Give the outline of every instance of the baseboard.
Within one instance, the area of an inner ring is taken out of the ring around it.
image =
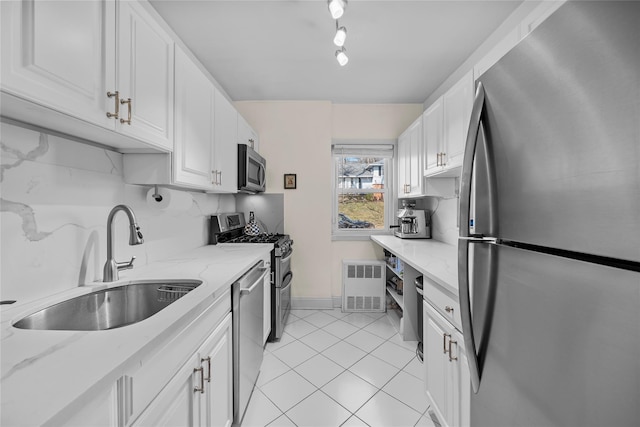
[[[324,298],[302,297],[291,297],[291,305],[292,309],[332,309],[334,306],[334,299],[330,297],[331,298]]]
[[[342,296],[333,296],[333,308],[341,308],[342,306]]]

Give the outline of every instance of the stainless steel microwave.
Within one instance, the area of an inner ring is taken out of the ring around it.
[[[248,193],[257,193],[265,191],[266,183],[266,160],[261,156],[251,147],[245,144],[238,144],[238,191]]]

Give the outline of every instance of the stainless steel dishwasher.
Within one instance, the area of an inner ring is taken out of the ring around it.
[[[263,267],[265,262],[261,261],[256,264],[244,275],[232,285],[233,349],[233,396],[234,426],[240,425],[250,398],[258,376],[263,357],[263,316],[264,292],[263,279],[271,269]]]

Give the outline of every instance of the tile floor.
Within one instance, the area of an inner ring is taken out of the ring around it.
[[[422,365],[415,355],[416,342],[403,342],[384,313],[342,313],[340,309],[328,310],[292,310],[280,342],[267,344],[259,377],[241,427],[314,426],[330,427],[337,426],[369,426],[374,427],[435,426],[427,413],[428,407],[422,379]]]

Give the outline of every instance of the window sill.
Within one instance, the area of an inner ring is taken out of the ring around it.
[[[348,233],[332,234],[331,241],[366,241],[371,239],[371,236],[378,235],[392,235],[392,232],[387,230],[381,230],[377,232],[352,233]]]

